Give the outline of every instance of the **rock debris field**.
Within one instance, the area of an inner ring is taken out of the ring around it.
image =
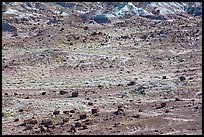
[[[166,135],[170,134],[189,135],[202,135],[202,17],[183,18],[172,20],[152,20],[137,16],[133,16],[125,17],[107,24],[102,24],[86,22],[81,21],[77,16],[70,16],[56,23],[52,23],[48,25],[41,24],[33,25],[17,26],[20,27],[25,27],[30,34],[29,37],[22,34],[17,36],[10,37],[10,32],[3,32],[2,51],[2,134],[18,134],[23,135],[28,134],[37,135],[41,134],[46,135],[68,135],[72,134],[76,135],[83,134],[90,135],[94,134],[141,135]]]

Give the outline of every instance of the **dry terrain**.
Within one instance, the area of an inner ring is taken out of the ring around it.
[[[65,135],[74,134],[94,134],[157,135],[177,134],[181,135],[188,134],[193,134],[202,135],[202,16],[185,18],[181,18],[173,20],[152,20],[137,16],[131,16],[115,20],[109,24],[99,24],[92,22],[83,22],[76,16],[70,16],[58,22],[49,25],[41,23],[33,25],[27,24],[17,27],[24,27],[24,31],[17,36],[11,37],[9,32],[3,32],[2,53],[2,134],[33,134],[53,134],[57,135],[61,134]]]

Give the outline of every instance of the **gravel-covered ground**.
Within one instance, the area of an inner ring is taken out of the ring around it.
[[[158,21],[134,16],[136,17],[122,18],[122,22],[112,22],[112,24],[104,25],[83,23],[76,19],[78,17],[72,17],[72,24],[68,18],[58,24],[54,24],[43,26],[37,26],[43,31],[42,35],[35,35],[31,37],[18,37],[2,40],[2,134],[61,134],[65,135],[70,134],[109,134],[142,135],[191,134],[202,135],[202,25],[202,17],[196,17],[171,21],[164,20]],[[8,35],[6,31],[2,35]],[[88,25],[88,29],[83,28]]]

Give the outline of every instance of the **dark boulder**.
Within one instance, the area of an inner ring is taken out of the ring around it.
[[[53,113],[53,115],[59,115],[60,113],[60,111],[59,110],[55,110]]]
[[[140,118],[140,115],[138,114],[133,115],[134,118]]]
[[[185,81],[187,79],[183,76],[182,75],[179,79],[181,80],[179,81]]]
[[[91,111],[92,115],[93,114],[99,113],[99,109],[97,108],[93,108]]]
[[[87,115],[85,114],[80,114],[79,118],[82,119],[86,119],[87,117]]]
[[[74,91],[73,93],[72,91],[72,97],[78,97],[78,91]]]
[[[131,81],[126,85],[130,86],[135,85],[135,81]]]
[[[166,102],[163,102],[159,105],[161,105],[161,109],[162,108],[166,107]]]
[[[46,92],[42,92],[42,95],[46,95]]]
[[[67,91],[63,91],[63,90],[58,93],[61,95],[63,95],[69,93]]]

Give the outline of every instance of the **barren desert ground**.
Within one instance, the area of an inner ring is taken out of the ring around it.
[[[120,19],[116,19],[109,23],[100,24],[95,22],[83,21],[76,15],[71,15],[56,23],[52,23],[48,25],[44,22],[29,23],[25,24],[15,22],[17,27],[22,29],[17,36],[11,36],[11,32],[2,32],[2,118],[2,134],[18,134],[22,135],[29,134],[35,135],[44,134],[64,135],[77,134],[100,134],[104,135],[111,134],[122,135],[166,135],[170,134],[189,135],[202,135],[202,16],[195,16],[170,20],[151,20],[147,18],[136,16],[121,17]]]

